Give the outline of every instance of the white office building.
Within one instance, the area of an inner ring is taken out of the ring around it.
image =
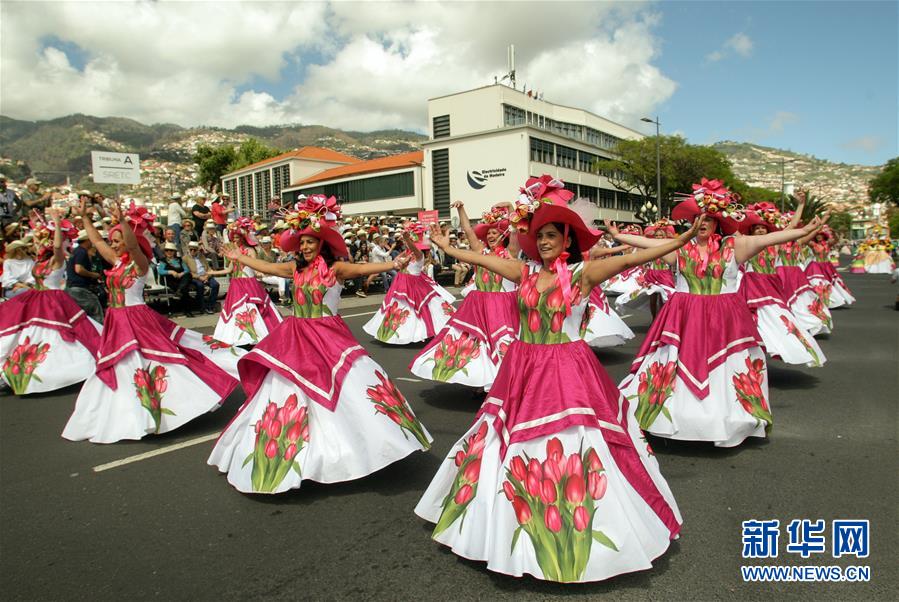
[[[638,139],[644,137],[641,133],[583,110],[546,102],[504,85],[497,84],[432,99],[428,105],[430,140],[424,144],[426,180],[424,206],[440,210],[440,216],[448,216],[450,204],[457,199],[463,201],[470,216],[475,217],[497,202],[513,200],[528,177],[549,174],[564,181],[570,190],[597,203],[600,209],[599,216],[622,221],[634,221],[634,211],[644,199],[618,190],[593,165],[598,158],[613,158],[612,150],[619,139]]]

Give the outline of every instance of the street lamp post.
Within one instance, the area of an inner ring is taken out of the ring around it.
[[[781,213],[783,213],[785,209],[786,190],[785,189],[785,163],[787,162],[783,156],[779,159],[781,159],[781,198]],[[795,161],[795,159],[788,161],[791,163]]]
[[[645,117],[640,119],[641,121],[656,124],[656,149],[657,161],[656,178],[657,182],[656,193],[656,198],[657,218],[661,219],[661,212],[662,208],[661,203],[660,176],[660,123],[657,115],[655,120]]]

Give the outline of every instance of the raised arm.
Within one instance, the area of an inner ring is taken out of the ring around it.
[[[119,223],[121,227],[123,242],[130,257],[137,267],[139,276],[143,276],[149,268],[149,259],[143,252],[138,242],[137,238],[121,208],[119,202],[115,201],[112,210],[113,216]]]
[[[118,261],[118,256],[108,244],[104,241],[102,237],[93,225],[92,218],[87,211],[86,204],[83,200],[80,205],[80,212],[82,216],[83,225],[90,241],[98,251],[103,258],[108,264],[113,265]]]
[[[481,266],[514,282],[520,282],[522,262],[515,259],[504,259],[492,254],[483,254],[469,250],[464,250],[450,246],[448,238],[439,231],[436,227],[432,225],[431,232],[431,240],[447,254],[465,263]]]
[[[822,223],[819,217],[815,217],[809,224],[802,228],[798,229],[789,229],[757,236],[744,236],[740,237],[735,240],[735,258],[738,263],[742,263],[753,257],[767,247],[771,245],[775,245],[797,240],[805,236],[813,233]]]
[[[462,201],[455,201],[452,205],[452,207],[457,209],[460,221],[460,225],[468,240],[471,249],[477,252],[482,251],[484,245],[477,237],[471,225]]]
[[[352,263],[340,261],[333,264],[334,271],[338,279],[344,280],[378,274],[392,270],[401,270],[408,264],[410,255],[400,255],[394,261],[388,262],[366,263]]]
[[[51,269],[57,269],[65,263],[65,255],[62,248],[62,233],[60,219],[61,210],[57,208],[52,208],[47,211],[54,223],[53,252],[53,257],[51,261]]]
[[[411,237],[408,231],[404,229],[402,234],[406,249],[410,252],[415,261],[420,261],[423,256],[422,252],[417,247]]]
[[[645,249],[663,245],[669,241],[665,239],[660,239],[650,238],[638,235],[624,234],[620,233],[616,223],[605,218],[604,223],[608,232],[612,235],[615,241],[623,243],[630,246]]]
[[[275,276],[291,278],[296,268],[296,262],[289,262],[275,263],[262,260],[254,256],[244,255],[234,243],[228,243],[223,246],[223,255],[232,262],[241,264],[249,267],[256,271]]]
[[[807,192],[799,187],[794,195],[797,200],[797,206],[792,217],[787,229],[793,229],[797,228],[803,214],[806,202]]]
[[[632,247],[626,244],[622,244],[614,247],[598,247],[594,246],[590,251],[590,258],[595,259],[602,258],[610,255],[614,255],[625,251],[632,248]]]
[[[585,292],[611,277],[629,268],[649,262],[666,255],[675,256],[674,252],[688,242],[697,232],[702,221],[702,217],[697,217],[690,229],[673,239],[650,239],[662,243],[636,252],[606,259],[602,261],[594,261],[588,262],[582,275],[582,280],[586,285]]]

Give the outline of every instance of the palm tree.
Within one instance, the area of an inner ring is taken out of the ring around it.
[[[801,218],[802,222],[807,223],[817,215],[820,215],[831,208],[829,202],[823,200],[819,197],[808,192],[804,209]],[[795,210],[798,204],[796,197],[792,195],[788,195],[785,204],[786,210]]]

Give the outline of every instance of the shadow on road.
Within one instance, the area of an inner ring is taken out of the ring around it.
[[[769,387],[786,390],[799,389],[811,389],[817,386],[820,382],[820,378],[803,371],[769,364],[768,371]]]
[[[748,438],[737,447],[717,447],[711,442],[684,441],[657,437],[647,433],[647,440],[655,454],[697,458],[723,459],[730,458],[738,455],[745,451],[752,452],[761,450],[769,444],[769,440],[755,437]]]
[[[421,390],[418,395],[427,405],[439,409],[465,413],[471,415],[473,420],[474,415],[483,403],[486,395],[482,390],[456,384],[436,383],[432,386]]]

